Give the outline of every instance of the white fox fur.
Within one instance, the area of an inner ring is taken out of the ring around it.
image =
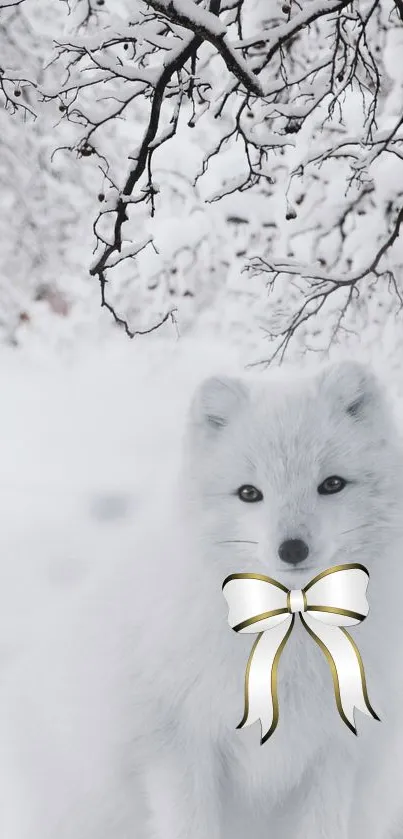
[[[306,377],[212,378],[199,387],[191,408],[181,464],[174,487],[159,487],[141,527],[128,528],[120,543],[105,544],[104,551],[117,557],[65,598],[53,596],[49,608],[32,627],[31,652],[4,669],[0,691],[0,829],[5,839],[240,839],[390,839],[399,835],[400,799],[398,779],[403,763],[398,737],[402,682],[399,649],[402,639],[402,609],[403,462],[400,444],[382,390],[368,369],[346,361]],[[369,616],[353,633],[362,654],[370,699],[382,722],[356,714],[359,736],[355,738],[338,716],[329,669],[323,655],[297,622],[279,666],[280,722],[272,738],[261,747],[259,724],[236,731],[242,714],[245,666],[254,636],[239,636],[229,629],[221,586],[226,575],[240,570],[272,575],[291,588],[299,588],[323,568],[346,562],[361,562],[370,569]],[[276,553],[286,538],[303,538],[311,550],[307,559],[293,570]],[[349,481],[342,493],[319,496],[317,485],[334,474]],[[235,492],[243,484],[258,486],[264,497],[259,503],[243,503]],[[383,800],[374,802],[379,789]]]

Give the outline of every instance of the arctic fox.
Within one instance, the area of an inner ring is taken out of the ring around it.
[[[141,536],[133,529],[127,542],[114,545],[116,561],[61,603],[54,601],[35,636],[32,653],[5,673],[0,693],[0,818],[3,835],[9,839],[244,839],[389,839],[400,815],[399,789],[390,781],[403,765],[398,747],[390,769],[384,746],[397,740],[400,684],[395,651],[403,636],[399,589],[403,527],[403,464],[400,442],[381,388],[369,370],[353,362],[342,362],[305,377],[209,378],[198,389],[190,410],[181,463],[174,487],[156,489]],[[357,739],[337,715],[329,666],[320,650],[297,624],[283,653],[279,668],[279,724],[272,738],[261,747],[259,723],[236,731],[243,711],[244,675],[252,638],[230,630],[221,583],[234,571],[266,574],[297,590],[323,569],[348,562],[363,563],[370,570],[370,617],[353,632],[363,657],[371,703],[382,719],[381,723],[357,714]],[[377,788],[382,789],[382,808],[374,803]]]

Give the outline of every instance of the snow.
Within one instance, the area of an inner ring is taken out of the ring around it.
[[[2,401],[0,445],[2,526],[0,530],[0,597],[1,653],[6,659],[22,655],[30,643],[33,625],[45,602],[56,593],[80,587],[91,574],[97,573],[98,563],[115,563],[117,546],[128,538],[130,526],[138,520],[145,499],[176,465],[189,402],[198,381],[214,372],[237,373],[252,357],[235,347],[210,339],[172,341],[152,336],[146,342],[110,342],[67,362],[56,358],[34,358],[31,351],[3,351],[0,360],[0,386]],[[390,384],[393,392],[398,393],[392,374]]]
[[[210,32],[214,37],[221,38],[226,34],[226,29],[217,16],[214,15],[200,6],[195,4],[192,0],[159,0],[155,4],[156,8],[162,11],[166,10],[167,14],[177,14],[197,27],[201,27]]]
[[[152,157],[152,179],[158,186],[153,219],[147,194],[147,170],[127,200],[129,220],[121,228],[127,255],[133,256],[138,244],[152,238],[154,246],[125,261],[117,256],[108,276],[107,297],[135,332],[175,307],[180,335],[213,330],[232,342],[234,334],[263,358],[269,345],[262,326],[272,321],[273,296],[267,293],[265,274],[252,280],[247,272],[250,257],[257,255],[276,263],[294,260],[304,274],[321,259],[327,275],[355,275],[366,262],[370,230],[374,254],[390,233],[401,201],[401,139],[394,144],[394,153],[375,158],[377,147],[363,146],[366,135],[362,94],[354,84],[345,90],[339,109],[329,118],[329,82],[334,14],[301,35],[293,62],[283,55],[290,94],[284,95],[278,55],[258,76],[266,98],[251,97],[241,111],[243,92],[211,42],[199,49],[195,81],[204,83],[195,112],[184,87],[175,95],[176,76],[171,80],[168,99],[163,106]],[[134,5],[126,0],[106,4],[77,30],[87,4],[82,0],[71,4],[71,16],[65,3],[24,2],[18,11],[1,12],[10,16],[9,37],[0,36],[1,61],[18,73],[24,55],[23,77],[37,79],[41,91],[61,97],[40,103],[31,89],[25,91],[39,117],[33,123],[0,110],[2,203],[0,267],[1,339],[66,354],[116,333],[110,317],[99,307],[100,289],[88,276],[88,264],[95,261],[92,222],[102,213],[97,228],[106,242],[112,242],[117,197],[134,165],[149,119],[151,86],[194,37],[180,25],[164,33],[141,0]],[[178,5],[182,12],[221,39],[245,72],[260,67],[268,50],[255,49],[247,59],[240,48],[261,39],[273,47],[311,14],[331,9],[335,3],[316,0],[301,11],[293,9],[290,21],[280,8],[246,0],[241,43],[233,12],[219,20],[194,1]],[[399,119],[402,98],[400,26],[381,9],[379,26],[372,25],[367,37],[388,68],[373,136],[380,142]],[[337,339],[354,352],[357,330],[372,340],[374,326],[368,323],[371,307],[397,312],[398,303],[379,282],[369,309],[353,304],[347,328]],[[91,137],[96,153],[82,157],[75,150],[87,133],[86,121],[106,120]],[[296,304],[289,281],[280,287],[284,328]],[[352,175],[357,184],[373,182],[373,191],[365,194],[354,209]],[[402,262],[400,242],[396,242],[388,264],[399,278]],[[256,177],[253,187],[243,190],[248,171],[247,154]],[[327,335],[330,312],[318,319],[318,331]],[[176,136],[170,136],[180,97],[181,101]],[[203,162],[220,146],[220,150],[199,177]],[[287,198],[297,217],[287,220]],[[310,346],[310,324],[300,338]],[[175,339],[176,326],[167,324]],[[24,45],[16,54],[13,43]],[[53,155],[56,145],[66,150]],[[354,42],[353,23],[348,42]],[[323,161],[327,152],[335,159]]]
[[[106,55],[105,54],[100,58],[96,52],[89,51],[89,55],[93,60],[96,66],[104,70],[108,70],[116,74],[116,75],[129,81],[139,82],[153,87],[158,79],[156,72],[145,71],[121,61],[114,60]]]
[[[80,810],[66,811],[72,796],[89,821],[104,799],[98,791],[108,789],[110,799],[123,796],[117,812],[125,812],[124,762],[119,762],[120,773],[116,778],[116,746],[111,716],[123,711],[109,683],[108,702],[103,702],[103,679],[119,677],[120,661],[114,651],[114,629],[119,626],[121,600],[116,601],[114,585],[119,585],[119,565],[129,557],[141,567],[142,556],[131,556],[134,535],[147,498],[152,498],[176,465],[189,400],[200,379],[216,371],[233,373],[251,357],[211,339],[171,341],[156,337],[144,343],[111,341],[64,364],[59,358],[34,359],[32,351],[3,351],[0,357],[0,385],[2,401],[0,445],[2,525],[0,529],[0,652],[2,670],[1,715],[10,714],[22,725],[18,754],[5,726],[0,728],[2,758],[8,769],[0,784],[9,806],[20,792],[13,786],[15,762],[22,759],[26,768],[36,767],[37,784],[24,790],[24,806],[7,807],[6,813],[13,812],[13,824],[1,822],[7,839],[32,838],[31,816],[46,807],[47,822],[64,813],[62,829],[70,829]],[[61,616],[66,607],[74,616],[77,601],[82,595],[87,598],[91,634],[83,632],[83,644],[89,644],[93,657],[76,656],[82,617],[78,618],[71,638]],[[63,765],[55,765],[54,744],[43,738],[39,755],[32,751],[30,727],[40,727],[47,714],[54,714],[59,723],[51,728],[58,743],[65,748]],[[90,594],[105,577],[112,582],[107,591],[111,598],[101,611],[111,619],[103,626],[97,619],[99,604]],[[27,714],[24,695],[9,685],[18,685],[21,672],[24,686],[40,683],[41,691],[32,690],[32,703]],[[71,730],[64,727],[63,708],[87,690],[85,708],[73,702],[67,713]],[[76,673],[85,668],[75,683],[65,677],[73,659]],[[84,835],[78,828],[70,839]],[[86,718],[87,707],[91,707],[91,719]],[[38,695],[45,700],[37,705]]]
[[[53,599],[78,589],[104,563],[108,567],[118,559],[116,554],[129,536],[130,528],[139,518],[144,500],[168,474],[177,455],[188,404],[195,386],[202,377],[217,369],[217,359],[221,357],[221,368],[224,372],[236,368],[240,354],[212,342],[171,343],[158,339],[145,345],[131,342],[110,345],[83,354],[73,362],[64,363],[57,359],[33,360],[32,353],[3,352],[0,361],[0,388],[2,395],[0,447],[1,474],[0,489],[3,517],[0,532],[0,628],[2,661],[18,661],[30,647],[36,624]]]

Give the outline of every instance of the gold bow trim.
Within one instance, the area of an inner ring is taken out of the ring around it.
[[[379,720],[369,701],[363,664],[359,650],[345,627],[358,624],[366,618],[369,610],[366,594],[370,574],[363,565],[353,563],[331,567],[314,577],[302,590],[291,590],[268,576],[250,573],[232,574],[225,579],[222,588],[229,607],[228,622],[234,631],[242,633],[259,633],[253,645],[246,667],[244,695],[245,702],[243,718],[237,727],[242,728],[260,719],[262,730],[261,744],[267,741],[277,727],[279,716],[277,685],[277,670],[281,654],[292,631],[297,613],[306,630],[325,654],[331,670],[337,707],[340,717],[353,733],[357,734],[354,716],[355,708]]]

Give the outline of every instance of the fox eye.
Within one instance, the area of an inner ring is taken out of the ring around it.
[[[334,494],[339,492],[343,490],[347,484],[346,480],[338,476],[331,476],[327,478],[319,485],[317,490],[319,494],[324,495]]]
[[[255,487],[251,485],[242,485],[237,491],[238,496],[242,501],[250,503],[253,502],[258,502],[263,500],[263,495],[261,491]]]

